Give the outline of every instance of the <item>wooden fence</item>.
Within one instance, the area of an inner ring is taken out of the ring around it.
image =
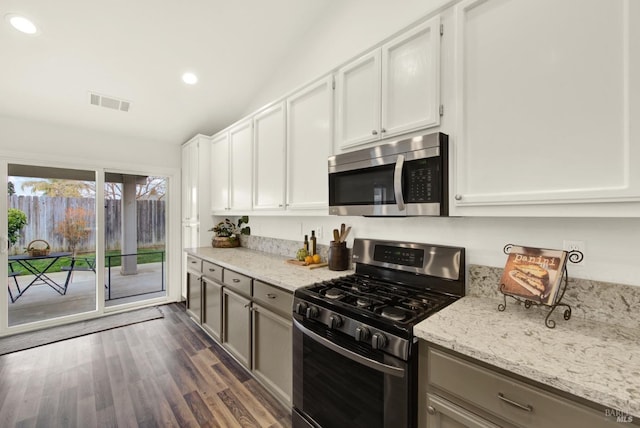
[[[56,232],[56,225],[65,219],[67,208],[82,208],[91,213],[95,212],[96,207],[94,198],[76,198],[11,195],[9,199],[9,208],[17,208],[26,213],[28,223],[21,231],[20,238],[10,249],[11,254],[23,253],[30,242],[37,239],[46,240],[51,246],[51,251],[68,251],[68,246],[63,237]],[[151,248],[164,245],[165,239],[165,201],[149,200],[138,200],[137,205],[137,234],[138,248]],[[105,214],[105,241],[107,250],[120,250],[121,232],[121,200],[104,200]],[[88,227],[90,231],[89,236],[77,246],[76,251],[82,252],[95,250],[95,215],[90,215]]]

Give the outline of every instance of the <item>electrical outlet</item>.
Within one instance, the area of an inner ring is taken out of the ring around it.
[[[317,226],[315,230],[316,231],[316,235],[317,239],[322,239],[323,235],[323,227],[321,226]]]
[[[586,255],[586,245],[584,241],[570,240],[563,240],[563,249],[570,253],[573,251],[579,252],[579,253],[569,254],[568,261],[570,266],[579,267],[584,267],[586,262],[585,263]]]

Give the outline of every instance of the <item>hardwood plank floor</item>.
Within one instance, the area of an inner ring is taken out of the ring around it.
[[[14,353],[0,356],[0,426],[5,427],[247,427],[291,428],[290,413],[234,360],[190,320],[181,304],[171,304],[160,307],[166,318],[140,323]]]

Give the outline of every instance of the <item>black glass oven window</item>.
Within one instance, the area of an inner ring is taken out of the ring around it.
[[[331,198],[330,202],[330,206],[362,205],[376,205],[395,204],[394,183],[394,172],[395,164],[380,166],[329,174],[329,185],[331,189],[329,193]]]
[[[377,428],[383,428],[384,422],[384,375],[372,369],[352,361],[321,345],[305,336],[303,342],[303,365],[304,369],[303,402],[303,410],[324,428]]]

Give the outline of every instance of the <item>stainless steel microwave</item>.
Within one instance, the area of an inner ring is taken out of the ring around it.
[[[427,135],[405,139],[374,147],[332,156],[328,160],[329,184],[329,214],[337,215],[390,216],[448,216],[448,136],[440,132]]]

